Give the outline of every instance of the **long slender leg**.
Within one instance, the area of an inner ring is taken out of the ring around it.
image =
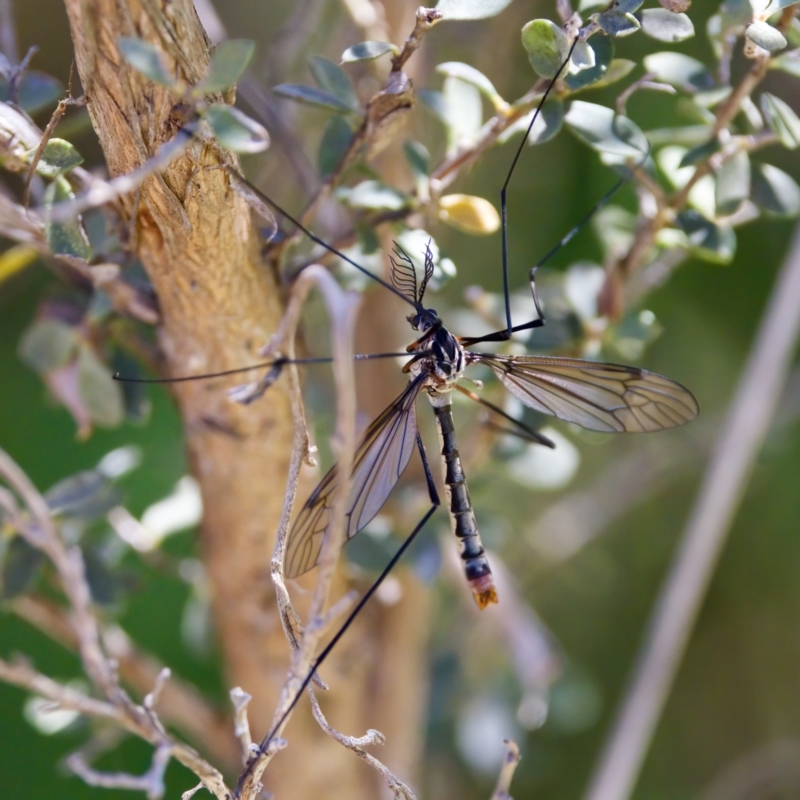
[[[440,499],[437,492],[425,449],[418,431],[416,441],[423,465],[431,506],[412,532],[402,544],[373,584],[351,611],[335,635],[313,662],[308,674],[302,683],[290,705],[281,718],[260,744],[260,752],[266,751],[272,739],[296,705],[305,690],[311,682],[316,671],[322,664],[351,625],[362,609],[371,598],[418,535],[430,518],[440,505]]]
[[[460,385],[456,384],[455,388],[460,392],[474,401],[488,408],[500,416],[512,423],[518,430],[496,426],[502,431],[514,434],[519,436],[521,431],[524,439],[555,449],[555,444],[547,437],[508,414],[501,408],[471,391]]]

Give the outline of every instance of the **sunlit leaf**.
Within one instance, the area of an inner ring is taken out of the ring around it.
[[[636,227],[637,216],[619,206],[610,205],[596,212],[592,220],[592,227],[602,246],[605,253],[616,252],[621,252],[623,248],[629,248],[633,240]]]
[[[328,60],[317,56],[310,56],[308,60],[313,77],[321,89],[336,97],[351,111],[356,113],[360,111],[361,106],[350,79],[339,66]]]
[[[342,63],[353,63],[363,61],[374,60],[388,53],[395,55],[399,54],[399,48],[395,45],[391,43],[379,41],[365,41],[352,46],[346,49],[342,55],[341,59]]]
[[[463,81],[472,85],[476,88],[491,102],[496,105],[502,103],[502,99],[490,80],[482,73],[470,65],[459,62],[445,62],[436,67],[437,72]]]
[[[794,76],[800,78],[800,49],[796,49],[778,56],[770,60],[770,68],[785,72]]]
[[[448,153],[460,145],[473,142],[481,128],[483,112],[480,93],[476,87],[471,84],[454,77],[447,77],[444,82],[442,95],[444,99],[446,124],[448,135]]]
[[[439,211],[438,215],[440,220],[466,233],[481,235],[491,234],[499,229],[500,223],[499,213],[487,199],[463,194],[455,194],[442,197],[439,202]]]
[[[35,321],[27,328],[20,341],[18,348],[19,355],[23,362],[39,373],[50,372],[67,364],[74,355],[78,344],[78,338],[75,328],[57,320],[44,318]]]
[[[589,86],[598,87],[621,79],[630,69],[616,77],[611,77],[614,52],[614,45],[612,37],[600,32],[590,37],[585,44],[592,50],[595,63],[593,67],[574,72],[569,72],[564,79],[569,90],[574,92]],[[636,65],[628,61],[632,65],[631,68]]]
[[[216,138],[221,146],[234,152],[243,153],[254,153],[261,152],[269,146],[269,136],[265,128],[236,108],[223,104],[212,104],[203,110],[203,117],[213,131]]]
[[[88,260],[91,256],[91,248],[80,220],[74,219],[64,222],[58,222],[50,220],[50,216],[47,212],[45,227],[47,243],[52,253],[81,257]],[[63,176],[59,176],[47,186],[44,196],[44,206],[48,210],[60,202],[73,199],[75,195],[70,186]]]
[[[714,79],[710,72],[700,61],[680,53],[670,52],[660,52],[645,56],[644,65],[647,72],[653,73],[656,79],[674,86],[690,93],[694,93],[699,90],[708,89],[714,87]]]
[[[118,42],[120,51],[124,59],[137,71],[154,82],[170,88],[174,87],[176,81],[164,65],[161,52],[152,45],[145,41],[136,37],[121,37]]]
[[[372,210],[399,210],[406,207],[410,204],[410,198],[392,187],[375,180],[366,180],[353,187],[340,187],[336,191],[336,196],[350,207]]]
[[[209,94],[219,92],[234,86],[238,81],[251,61],[255,51],[255,42],[250,40],[228,40],[222,42],[217,46],[212,54],[208,73],[195,88],[195,94]]]
[[[69,171],[82,163],[84,159],[71,143],[63,139],[53,138],[48,141],[37,164],[36,172],[43,177],[52,179]],[[28,161],[32,161],[35,150],[28,152]]]
[[[646,138],[639,128],[629,119],[620,115],[616,115],[612,109],[599,105],[574,100],[565,118],[565,122],[575,134],[595,150],[606,153],[627,158],[640,158],[649,151]]]
[[[98,359],[89,346],[83,346],[79,348],[78,361],[78,387],[80,395],[93,423],[103,427],[115,427],[123,421],[125,414],[123,398],[119,383],[114,381],[109,371]]]
[[[596,15],[596,21],[604,32],[609,35],[615,37],[622,37],[630,35],[634,33],[640,29],[640,23],[633,14],[615,10],[613,9]]]
[[[732,157],[726,160],[717,174],[716,187],[716,209],[718,214],[725,215],[731,214],[738,210],[742,202],[750,196],[751,180],[750,160],[746,151],[741,150]]]
[[[273,91],[283,97],[314,106],[341,112],[351,113],[352,109],[335,95],[328,91],[309,86],[292,84],[282,84],[273,87]]]
[[[736,236],[732,227],[712,222],[696,211],[690,210],[679,213],[678,222],[687,235],[691,251],[697,256],[707,261],[720,264],[727,264],[732,261],[736,248]]]
[[[675,13],[663,8],[647,9],[642,12],[641,19],[642,30],[647,35],[657,40],[667,42],[679,42],[691,37],[696,33],[693,24],[689,17],[682,13]]]
[[[767,23],[762,21],[756,20],[749,25],[745,32],[745,36],[756,45],[770,52],[781,49],[787,46],[787,40],[780,31]]]
[[[569,39],[560,27],[548,19],[538,19],[527,23],[522,29],[522,43],[528,54],[530,63],[539,75],[546,78],[551,78],[555,77],[565,60],[569,51],[570,45]]]
[[[800,215],[800,188],[791,176],[779,169],[769,164],[758,164],[753,172],[752,179],[751,199],[759,208],[773,215],[791,217]]]
[[[761,97],[761,107],[767,122],[772,131],[777,135],[783,145],[789,149],[794,149],[800,146],[800,119],[790,106],[778,97],[765,92]]]
[[[589,69],[595,66],[596,60],[594,51],[587,41],[580,40],[575,43],[572,53],[570,70],[578,70]]]
[[[494,16],[502,11],[510,4],[511,0],[440,0],[435,8],[443,14],[443,20],[469,20],[482,19]]]

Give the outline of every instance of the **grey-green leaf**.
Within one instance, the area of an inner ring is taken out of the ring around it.
[[[732,261],[736,248],[736,236],[732,226],[713,223],[694,210],[682,212],[678,217],[678,223],[687,235],[692,252],[699,257],[707,261],[720,264],[727,264]]]
[[[337,98],[348,110],[358,113],[361,108],[359,100],[349,78],[339,66],[328,60],[317,56],[310,56],[308,60],[312,74],[319,87]]]
[[[714,86],[714,79],[708,69],[698,60],[680,53],[664,51],[645,56],[644,61],[645,69],[654,74],[657,79],[690,93],[694,93],[699,90],[709,89]]]
[[[751,199],[758,207],[771,214],[778,216],[792,217],[800,214],[800,187],[791,176],[779,169],[769,164],[758,164],[753,172],[752,179]]]
[[[404,153],[415,178],[427,178],[430,170],[430,154],[427,148],[422,144],[416,141],[410,140],[406,140],[403,145]]]
[[[796,49],[778,56],[770,60],[769,68],[779,70],[800,78],[800,49]]]
[[[738,210],[742,202],[750,196],[751,184],[751,173],[749,156],[746,151],[742,150],[724,162],[717,175],[715,201],[717,215],[730,215]]]
[[[23,362],[39,373],[47,373],[66,365],[74,355],[78,341],[77,333],[73,327],[59,321],[50,319],[35,320],[27,329],[19,342],[18,353]]]
[[[154,82],[167,87],[173,88],[176,82],[164,65],[160,51],[152,45],[145,41],[136,37],[120,37],[119,42],[119,49],[124,59],[137,71]]]
[[[7,600],[23,594],[33,583],[44,560],[44,556],[42,552],[32,546],[20,536],[15,536],[8,545],[3,559],[0,589],[0,598]]]
[[[546,78],[554,78],[558,73],[568,54],[570,45],[568,37],[560,27],[548,19],[538,19],[527,23],[522,29],[522,43],[528,54],[530,63],[539,75]]]
[[[72,219],[66,222],[55,222],[50,219],[50,215],[46,213],[45,231],[48,246],[53,253],[80,257],[88,260],[91,256],[91,248],[80,219]],[[60,202],[73,199],[74,195],[69,184],[63,176],[59,176],[45,189],[44,200],[45,209],[49,209]]]
[[[261,152],[269,146],[269,136],[265,128],[236,108],[223,104],[212,104],[203,111],[203,117],[213,131],[215,136],[222,147],[238,153],[254,153]]]
[[[400,210],[410,205],[410,198],[392,187],[375,180],[366,180],[352,188],[342,187],[336,190],[336,196],[351,207],[372,210]]]
[[[576,135],[594,149],[607,154],[629,158],[640,158],[648,152],[649,148],[646,138],[639,128],[628,118],[615,114],[613,110],[604,106],[580,101],[573,101],[569,111],[565,117],[565,122]]]
[[[336,111],[342,113],[351,113],[352,109],[335,95],[330,92],[310,86],[290,84],[282,84],[272,88],[275,93],[287,98],[303,103]]]
[[[780,31],[767,23],[762,21],[756,20],[749,25],[745,31],[745,36],[756,45],[770,52],[781,49],[787,46],[787,40]]]
[[[343,117],[339,115],[332,115],[327,124],[319,147],[318,164],[320,175],[326,177],[334,171],[346,152],[352,140],[353,132]]]
[[[341,59],[342,63],[353,63],[363,61],[374,60],[388,53],[395,55],[399,54],[399,48],[395,45],[391,43],[380,41],[365,41],[352,46],[346,49],[342,55]]]
[[[195,88],[195,94],[207,94],[220,92],[235,85],[248,66],[255,52],[255,42],[250,40],[227,40],[219,44],[213,52],[208,73]]]
[[[691,148],[685,153],[679,164],[679,168],[693,166],[704,160],[719,150],[721,145],[718,138],[716,137]]]
[[[102,517],[112,508],[121,502],[122,494],[104,475],[95,470],[87,470],[70,476],[58,482],[47,491],[44,496],[52,514],[88,520],[93,520]]]
[[[511,0],[440,0],[435,8],[443,14],[443,20],[472,20],[488,18],[497,15],[510,4]]]
[[[574,92],[589,86],[599,86],[608,76],[613,62],[614,48],[613,38],[599,31],[587,40],[586,44],[593,52],[594,66],[577,72],[569,72],[565,77],[565,82],[570,91]]]
[[[663,8],[642,10],[641,17],[641,23],[643,32],[652,38],[666,42],[678,42],[690,38],[696,33],[692,22],[686,14],[673,12]]]
[[[48,141],[37,164],[36,172],[43,177],[52,179],[69,171],[82,163],[84,159],[71,143],[62,139],[55,138]],[[32,160],[35,151],[29,151],[28,160]]]
[[[800,119],[790,106],[781,99],[771,94],[764,92],[761,97],[761,107],[768,124],[771,129],[779,138],[782,144],[789,149],[794,149],[800,146]]]
[[[592,84],[592,88],[602,88],[611,85],[624,78],[637,66],[636,62],[626,59],[613,59],[607,69],[604,76]]]
[[[490,80],[482,73],[470,65],[460,62],[446,62],[436,66],[436,71],[447,76],[457,78],[472,85],[476,88],[493,103],[502,99]]]
[[[596,14],[595,17],[597,22],[603,31],[610,36],[621,37],[631,35],[640,29],[640,23],[632,14],[619,11],[612,8],[611,10]]]
[[[113,380],[109,371],[98,359],[89,346],[83,346],[79,348],[78,361],[78,387],[80,395],[93,423],[105,427],[115,427],[123,421],[125,414],[124,401],[119,384]]]

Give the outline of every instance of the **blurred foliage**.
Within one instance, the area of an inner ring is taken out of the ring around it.
[[[555,423],[559,461],[490,431],[477,408],[459,403],[456,414],[471,490],[485,543],[508,563],[522,592],[553,634],[565,669],[548,694],[531,692],[489,612],[479,623],[441,573],[434,532],[450,535],[444,514],[408,556],[422,582],[434,587],[440,602],[430,649],[431,699],[421,797],[488,797],[502,737],[520,737],[523,759],[512,788],[517,797],[569,798],[583,791],[701,476],[714,423],[726,407],[800,205],[798,93],[800,30],[796,19],[783,35],[774,25],[787,2],[756,6],[742,0],[665,0],[659,9],[624,0],[605,6],[585,0],[579,10],[595,33],[574,49],[567,75],[535,124],[508,191],[514,321],[533,314],[527,272],[606,192],[616,177],[640,170],[637,194],[629,183],[536,277],[549,325],[510,347],[638,363],[691,386],[704,412],[696,427],[648,439],[600,436]],[[431,239],[437,310],[456,333],[476,335],[497,325],[502,313],[496,199],[520,136],[531,121],[531,84],[556,73],[571,46],[558,21],[530,18],[531,7],[506,0],[441,2],[465,20],[435,27],[408,65],[421,101],[400,137],[372,162],[359,157],[337,171],[399,46],[367,37],[338,2],[274,0],[267,12],[219,6],[228,35],[245,35],[256,42],[230,39],[217,48],[208,76],[196,87],[183,86],[167,73],[156,50],[137,39],[125,40],[124,55],[144,75],[177,91],[222,142],[246,154],[245,169],[289,208],[302,207],[320,180],[331,179],[334,199],[313,227],[330,238],[350,224],[357,234],[349,256],[380,270],[380,248],[393,238],[414,258]],[[183,457],[180,421],[165,389],[111,383],[110,370],[132,375],[153,362],[152,330],[122,314],[104,289],[58,282],[44,264],[6,243],[0,262],[0,441],[43,490],[66,535],[84,549],[95,600],[137,641],[218,702],[224,697],[222,673],[208,627],[207,594],[191,528],[197,515]],[[796,474],[800,469],[799,382],[795,382],[749,487],[635,797],[699,796],[729,764],[765,743],[800,735],[795,676],[800,658]],[[85,740],[91,724],[78,720],[46,737],[22,716],[24,693],[0,684],[0,788],[10,797],[24,785],[26,798],[88,796],[79,780],[58,778],[58,759]],[[44,128],[61,90],[71,59],[62,5],[54,0],[35,0],[15,6],[21,50],[38,43],[37,72],[1,64],[0,97],[14,99]],[[632,243],[647,187],[679,192],[701,162],[713,165],[649,248],[643,269],[664,264],[668,282],[655,281],[617,315],[605,313],[600,298],[606,267]],[[125,283],[146,299],[149,288],[140,265],[127,261],[120,232],[98,211],[78,223],[48,222],[45,239],[54,253],[88,264],[116,263]],[[76,194],[73,170],[102,160],[82,109],[67,117],[39,160],[32,197],[46,207]],[[8,613],[0,615],[4,656],[22,651],[47,673],[64,680],[79,677],[77,660]],[[348,551],[353,565],[367,574],[377,570],[391,548],[385,532],[408,529],[419,492],[408,483],[382,519]],[[47,565],[4,531],[0,593],[6,603],[28,589],[50,591]],[[609,520],[584,547],[536,526],[551,509],[575,503],[590,491]],[[520,117],[442,197],[431,176],[444,161],[476,142],[487,119],[515,111]],[[755,47],[775,52],[765,81],[722,137],[713,134],[713,115],[750,66]],[[307,402],[324,457],[330,430],[330,385],[321,373],[308,371]],[[101,769],[143,772],[149,748],[128,739],[96,764]],[[123,537],[108,512],[121,504],[153,534],[150,540]],[[287,275],[313,255],[309,242],[298,242],[281,263]],[[242,77],[241,111],[209,100]],[[383,301],[362,275],[340,267],[342,281],[368,290],[367,303]],[[169,797],[188,788],[185,772],[173,764],[167,776]],[[324,347],[326,332],[308,312],[307,345]],[[487,395],[515,416],[524,412],[487,384]],[[16,159],[29,165],[34,152],[20,139]],[[375,235],[374,220],[389,220],[390,236]],[[93,790],[92,796],[123,797],[121,792]],[[538,427],[543,420],[525,411],[525,421]]]

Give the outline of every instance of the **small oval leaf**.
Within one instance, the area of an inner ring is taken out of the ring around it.
[[[576,135],[595,150],[608,154],[629,158],[640,158],[647,153],[649,149],[646,138],[640,129],[628,118],[615,114],[613,110],[607,107],[581,101],[573,101],[569,111],[565,117],[565,122]]]
[[[291,84],[283,84],[273,87],[273,91],[280,96],[310,105],[329,109],[342,113],[351,113],[352,109],[345,103],[341,101],[338,97],[327,91],[310,86]]]
[[[47,212],[45,226],[46,237],[48,246],[52,253],[75,256],[89,260],[91,256],[91,248],[80,219],[72,219],[66,222],[53,222]],[[44,204],[47,211],[60,202],[73,199],[74,195],[69,184],[63,176],[59,176],[51,183],[47,187],[44,194]]]
[[[203,111],[203,117],[213,131],[216,138],[221,146],[234,152],[243,153],[256,153],[261,152],[269,147],[269,136],[265,128],[236,108],[223,104],[212,104]]]
[[[770,214],[785,217],[793,217],[800,214],[800,187],[791,176],[779,169],[769,164],[759,164],[753,172],[751,198],[758,207]]]
[[[711,89],[714,85],[713,77],[707,68],[698,60],[680,53],[670,52],[659,52],[645,56],[644,61],[645,69],[655,75],[656,79],[693,94],[699,90]]]
[[[149,43],[136,37],[121,37],[118,42],[120,51],[123,57],[133,68],[152,81],[161,85],[172,88],[175,86],[176,82],[164,65],[160,51]]]
[[[690,210],[682,212],[678,215],[678,222],[681,228],[687,235],[692,253],[701,258],[712,263],[727,264],[732,261],[736,248],[736,236],[733,228],[728,225],[719,225],[712,222],[696,211]]]
[[[396,189],[376,180],[368,180],[362,182],[354,187],[339,187],[334,194],[350,207],[372,210],[399,210],[407,207],[410,203],[410,198]]]
[[[345,50],[341,58],[342,63],[353,63],[363,61],[374,60],[388,53],[395,55],[399,54],[399,48],[395,45],[391,43],[380,41],[365,41],[352,46]]]
[[[789,149],[796,149],[800,144],[800,119],[790,106],[778,97],[765,92],[761,97],[761,107],[767,122],[772,131],[777,135],[783,145]]]
[[[220,43],[213,52],[208,73],[195,88],[195,94],[208,94],[220,92],[232,87],[237,83],[249,64],[255,52],[255,42],[251,40],[228,40]]]
[[[339,115],[332,115],[327,124],[320,143],[318,155],[318,167],[321,176],[328,177],[337,167],[352,141],[353,133],[343,117]]]
[[[650,37],[660,41],[669,42],[679,42],[694,36],[695,30],[692,22],[689,17],[682,13],[675,13],[663,8],[643,10],[641,16],[641,23],[643,32]]]
[[[125,414],[124,402],[119,384],[113,380],[109,371],[98,359],[89,346],[83,346],[79,348],[78,361],[78,385],[79,393],[92,422],[102,427],[115,427],[123,421]]]
[[[440,220],[466,233],[481,235],[487,235],[495,232],[500,227],[500,218],[498,212],[490,202],[483,198],[462,194],[454,194],[440,198],[438,215]]]
[[[502,101],[502,99],[489,79],[482,72],[467,64],[459,62],[446,62],[436,66],[436,72],[451,77],[457,78],[472,85],[476,88],[491,102],[496,105],[498,101]]]
[[[756,20],[749,25],[745,31],[745,36],[756,45],[770,52],[782,49],[787,46],[787,40],[780,31],[767,23],[762,21]]]
[[[593,52],[594,66],[574,72],[568,72],[565,78],[566,85],[573,92],[589,86],[599,86],[607,75],[613,60],[615,47],[613,38],[599,31],[587,40],[586,44]]]
[[[472,20],[488,18],[497,15],[510,4],[511,0],[439,0],[435,10],[442,12],[442,20]]]
[[[60,321],[47,318],[34,321],[27,329],[19,342],[18,353],[21,360],[38,373],[50,372],[67,364],[74,354],[78,343],[78,338],[74,328]]]
[[[69,171],[82,163],[84,159],[71,143],[62,139],[55,138],[48,141],[37,164],[36,172],[43,177],[52,179]],[[29,151],[27,160],[31,162],[36,150]]]
[[[602,30],[607,34],[614,37],[622,37],[630,35],[639,30],[641,26],[638,20],[631,14],[613,9],[595,15],[595,19]]]
[[[310,56],[308,60],[312,74],[319,87],[339,99],[348,110],[358,113],[361,109],[361,105],[349,78],[340,66],[326,59],[316,56]]]
[[[538,19],[527,23],[522,29],[522,43],[528,53],[529,61],[538,74],[546,78],[554,78],[558,73],[568,54],[570,45],[569,39],[560,27],[548,19]]]
[[[751,188],[751,175],[749,155],[743,149],[724,162],[717,175],[715,202],[717,215],[729,215],[735,213],[740,207],[742,202],[750,196]]]

